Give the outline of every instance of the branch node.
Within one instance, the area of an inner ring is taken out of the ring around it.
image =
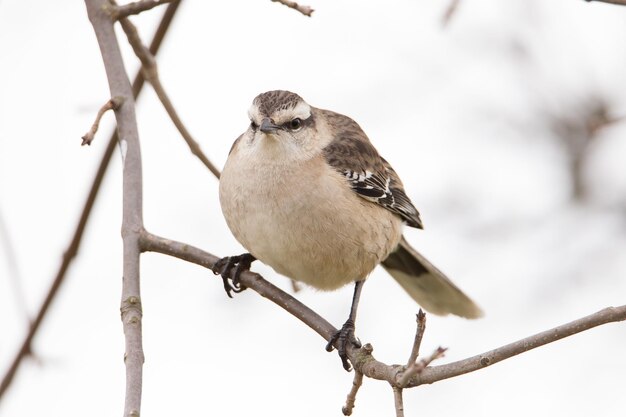
[[[428,357],[420,360],[420,361],[411,363],[405,368],[404,372],[400,372],[398,375],[400,379],[396,378],[397,386],[401,388],[407,387],[411,379],[415,376],[421,373],[431,362],[444,356],[444,354],[447,348],[439,347]]]
[[[122,317],[123,317],[131,311],[136,311],[140,317],[142,314],[142,306],[140,298],[136,296],[130,296],[122,302],[122,307],[121,305],[120,310]],[[135,324],[136,322],[131,319],[129,321],[130,324]],[[135,317],[137,316],[132,316]]]
[[[110,16],[113,21],[117,21],[123,18],[125,18],[131,15],[136,15],[160,5],[174,1],[178,0],[141,0],[133,2],[120,6],[113,4],[106,8],[106,10]]]

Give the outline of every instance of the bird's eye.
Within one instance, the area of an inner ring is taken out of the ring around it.
[[[259,126],[252,120],[250,124],[250,128],[252,128],[252,130],[257,130],[257,129]]]
[[[299,130],[302,126],[302,120],[299,118],[293,118],[288,124],[290,129],[296,131],[294,130]]]

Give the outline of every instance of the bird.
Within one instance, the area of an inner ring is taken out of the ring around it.
[[[362,129],[353,119],[338,113],[311,106],[296,93],[283,90],[274,90],[257,95],[248,111],[250,122],[245,132],[237,138],[231,148],[219,181],[219,198],[222,211],[230,232],[249,253],[222,258],[215,266],[222,276],[227,294],[244,290],[238,281],[239,273],[250,268],[252,261],[259,260],[280,274],[321,290],[334,290],[351,283],[355,284],[349,318],[328,342],[326,349],[331,352],[336,346],[344,368],[350,370],[347,354],[348,343],[360,348],[355,332],[356,314],[363,284],[374,268],[380,264],[423,309],[437,315],[451,314],[470,319],[481,317],[483,313],[479,306],[407,242],[403,235],[404,226],[422,229],[423,224],[419,213],[405,192],[403,184],[395,170],[378,152]],[[226,280],[233,275],[232,285]]]

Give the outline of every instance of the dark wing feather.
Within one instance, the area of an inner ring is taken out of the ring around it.
[[[402,183],[397,174],[386,160],[380,156],[358,124],[348,117],[330,111],[320,110],[338,133],[336,137],[323,150],[326,161],[346,178],[352,188],[359,196],[375,203],[398,215],[411,227],[422,228],[421,220],[418,212],[404,191]]]

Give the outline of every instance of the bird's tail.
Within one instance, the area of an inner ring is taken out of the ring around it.
[[[381,264],[419,305],[429,312],[438,315],[452,314],[471,319],[480,317],[484,314],[481,309],[440,271],[407,243],[403,236],[399,245]]]

